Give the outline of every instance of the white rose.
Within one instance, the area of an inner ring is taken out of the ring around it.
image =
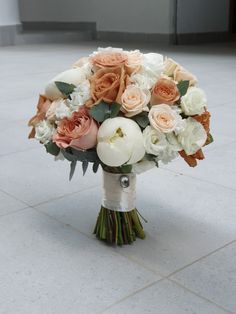
[[[152,106],[150,110],[148,115],[150,123],[154,129],[158,130],[165,133],[169,133],[174,131],[177,133],[181,131],[184,127],[185,123],[184,121],[178,112],[175,108],[165,104],[162,104],[158,105]]]
[[[143,111],[149,111],[148,107],[147,106],[149,102],[151,97],[151,93],[148,89],[144,90],[136,86],[129,85],[125,90],[121,97],[122,110],[124,113],[126,117],[131,117],[140,113]]]
[[[177,138],[179,142],[182,146],[187,155],[191,155],[195,153],[202,147],[203,147],[207,139],[207,134],[204,128],[201,123],[198,122],[194,119],[190,117],[186,119],[186,125],[184,130],[177,135]]]
[[[155,84],[157,80],[158,79],[156,75],[154,75],[151,71],[142,69],[136,73],[131,75],[130,78],[131,82],[136,86],[137,86],[142,89],[148,89],[150,90]]]
[[[187,115],[201,115],[205,110],[206,105],[207,107],[207,101],[206,96],[203,90],[199,88],[195,87],[190,87],[187,92],[181,99],[181,107],[183,112]]]
[[[58,81],[70,84],[74,84],[76,86],[83,82],[86,78],[86,76],[84,72],[81,68],[73,68],[59,74],[56,76],[46,85],[45,90],[45,96],[51,100],[55,100],[59,98],[63,98],[62,94],[57,87],[54,81]]]
[[[54,127],[47,121],[45,120],[41,120],[35,127],[35,138],[43,144],[47,144],[52,138],[53,133],[54,131]]]
[[[163,55],[155,53],[148,53],[143,55],[143,66],[145,69],[146,70],[151,71],[155,76],[159,77],[161,74],[164,68],[164,64]]]
[[[86,80],[80,84],[75,88],[74,92],[70,95],[71,99],[67,99],[67,104],[71,110],[73,113],[73,111],[77,111],[80,106],[84,105],[86,101],[90,99],[91,96],[90,91],[90,84],[88,80]]]
[[[52,122],[63,119],[64,117],[68,117],[70,116],[72,112],[71,111],[66,104],[66,100],[65,100],[61,98],[54,101],[53,101],[46,114],[47,119]]]
[[[143,132],[144,144],[145,149],[148,154],[151,154],[157,156],[160,152],[164,150],[167,144],[166,138],[164,134],[161,131],[157,130],[150,126],[147,126],[144,130]]]
[[[97,147],[97,152],[100,159],[103,163],[107,165],[112,167],[116,167],[120,166],[124,164],[133,164],[141,160],[144,156],[145,152],[142,133],[137,123],[130,119],[125,118],[121,117],[115,117],[117,118],[108,119],[103,122],[99,129],[97,138],[98,142]]]
[[[161,74],[163,70],[164,64],[162,55],[154,53],[148,53],[142,55],[142,65],[141,69],[130,77],[131,81],[132,82],[137,86],[143,89],[150,89],[154,86]]]

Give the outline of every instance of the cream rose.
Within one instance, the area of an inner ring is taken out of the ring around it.
[[[165,134],[158,130],[150,126],[147,126],[144,130],[143,132],[144,144],[145,149],[148,154],[151,154],[156,156],[162,151],[166,148],[167,144]]]
[[[126,117],[131,117],[140,113],[143,111],[148,111],[147,103],[148,104],[149,103],[151,95],[149,90],[143,90],[136,86],[129,85],[124,92],[121,97],[122,110],[124,113]]]
[[[138,72],[141,67],[143,63],[143,54],[138,50],[133,50],[135,51],[126,52],[127,58],[126,62],[125,63],[127,73],[130,75],[130,74]]]
[[[181,106],[182,110],[185,114],[190,116],[195,115],[200,115],[204,112],[207,105],[207,101],[206,96],[203,90],[199,88],[195,87],[190,87],[187,92],[181,99]]]
[[[54,128],[48,121],[44,120],[41,120],[35,127],[35,138],[43,144],[47,144],[52,138],[54,130]]]
[[[164,133],[169,133],[173,131],[178,132],[183,129],[184,125],[184,121],[175,108],[172,109],[169,105],[163,104],[159,104],[161,105],[156,105],[151,107],[148,117],[151,125],[154,129],[158,130]]]
[[[203,147],[207,139],[207,134],[204,128],[201,123],[198,122],[194,119],[190,117],[186,119],[186,125],[184,130],[178,134],[177,138],[179,142],[182,146],[187,155],[191,155],[196,153],[201,147]]]

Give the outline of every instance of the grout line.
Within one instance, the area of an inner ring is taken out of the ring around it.
[[[25,152],[39,149],[41,147],[31,147],[33,148],[28,148],[23,150],[15,151],[3,154],[0,154],[0,158],[3,157],[5,157],[11,155]]]
[[[83,190],[78,190],[73,192],[67,193],[69,194],[64,194],[54,198],[46,200],[45,201],[34,204],[31,204],[23,200],[18,198],[10,193],[0,188],[0,191],[13,198],[16,200],[21,202],[25,204],[26,206],[31,207],[35,207],[48,203],[52,202],[65,197],[69,196],[85,191],[92,189],[93,189],[100,186],[100,184],[99,184],[97,185],[96,185],[82,189]]]
[[[162,281],[165,279],[163,278],[158,280],[157,280],[143,287],[138,289],[126,296],[112,304],[107,307],[101,311],[97,312],[97,314],[101,314],[105,312],[109,309],[116,305],[121,303],[129,298],[150,287],[151,287],[157,283]]]
[[[206,301],[209,303],[214,305],[220,309],[225,311],[226,313],[231,314],[236,314],[234,313],[229,310],[225,308],[221,305],[209,299],[208,298],[198,294],[198,293],[190,289],[185,286],[174,280],[169,278],[170,279],[166,279],[172,282],[173,283],[174,283],[185,290]]]
[[[200,178],[195,177],[184,173],[173,170],[166,168],[161,168],[160,166],[160,169],[183,176],[191,178],[195,180],[207,183],[213,185],[229,190],[233,191],[234,193],[236,190],[236,189],[229,187],[226,186],[221,184],[210,181]]]
[[[165,277],[165,278],[170,279],[170,277],[171,277],[187,268],[204,259],[214,254],[230,245],[234,243],[235,241],[236,243],[236,239],[233,240],[218,248],[201,257],[186,265],[173,272],[166,276]]]
[[[2,214],[0,214],[0,219],[3,217],[13,215],[11,214],[15,214],[19,212],[23,211],[30,208],[29,207],[29,206],[25,207],[24,207],[20,209],[14,210],[8,213]]]
[[[100,184],[96,184],[96,185],[85,188],[81,189],[83,190],[79,190],[72,192],[70,192],[70,193],[59,196],[45,201],[31,205],[28,205],[34,207],[35,207],[43,205],[57,200],[62,199],[62,198],[71,196],[75,194],[90,190],[90,189],[94,189],[100,187]]]

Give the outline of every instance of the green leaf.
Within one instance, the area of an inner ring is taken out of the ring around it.
[[[124,173],[131,173],[132,169],[132,165],[122,165],[120,168],[121,172]]]
[[[93,171],[95,174],[98,170],[99,166],[100,163],[98,162],[94,162],[93,165]]]
[[[179,91],[181,96],[184,96],[186,94],[189,87],[190,82],[187,80],[182,80],[184,81],[180,81],[177,85],[177,87]]]
[[[55,84],[59,90],[62,94],[68,97],[74,90],[77,87],[73,84],[69,84],[64,82],[56,81],[55,80]]]
[[[106,102],[102,102],[97,105],[96,105],[90,109],[90,115],[98,122],[102,122],[106,119],[109,118],[111,113],[109,104],[105,103]]]
[[[72,161],[70,165],[70,171],[69,180],[71,180],[74,174],[77,162],[78,161]]]
[[[67,160],[71,161],[71,162],[79,160],[78,159],[78,158],[69,152],[68,152],[67,148],[66,150],[61,150],[61,151],[63,155]]]
[[[89,162],[85,160],[85,161],[82,162],[82,164],[83,176],[84,176],[87,170]]]
[[[51,141],[50,142],[44,145],[46,149],[47,153],[49,153],[55,156],[58,156],[59,152],[60,154],[60,149],[56,144]]]
[[[110,113],[111,111],[110,116],[110,118],[113,118],[117,116],[120,110],[121,106],[121,105],[115,102],[113,102],[110,107]]]
[[[141,128],[146,128],[147,124],[148,126],[149,124],[150,123],[148,118],[148,114],[139,114],[141,115],[134,116],[134,120],[138,123]]]

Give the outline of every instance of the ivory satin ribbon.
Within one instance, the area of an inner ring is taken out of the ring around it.
[[[136,175],[132,173],[128,174],[115,174],[103,171],[103,195],[102,206],[108,209],[116,211],[120,211],[125,212],[133,210],[135,208],[136,190]],[[129,180],[129,187],[122,187],[121,182],[121,177],[127,176]]]

